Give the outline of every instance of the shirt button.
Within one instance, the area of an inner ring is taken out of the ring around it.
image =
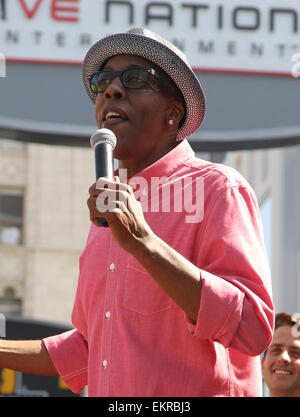
[[[112,272],[115,268],[115,265],[116,264],[112,263],[110,265],[110,269]]]
[[[107,359],[103,360],[102,364],[105,369],[107,366],[107,360],[105,360]]]
[[[111,315],[111,312],[109,311],[108,310],[105,314],[106,318],[109,319],[110,319]]]

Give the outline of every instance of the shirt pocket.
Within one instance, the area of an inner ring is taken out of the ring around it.
[[[130,256],[128,262],[126,270],[123,303],[123,307],[128,310],[138,313],[144,316],[148,316],[170,309],[173,303],[173,301],[155,281],[149,273],[136,261],[134,257]]]

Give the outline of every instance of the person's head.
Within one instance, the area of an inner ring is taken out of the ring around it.
[[[181,51],[171,44],[157,35],[145,29],[133,29],[127,32],[112,35],[100,40],[91,47],[86,56],[83,63],[83,83],[90,98],[95,104],[95,116],[99,128],[104,127],[111,129],[117,136],[117,145],[114,153],[115,157],[122,160],[127,159],[148,158],[154,155],[154,160],[161,156],[180,140],[194,132],[201,125],[205,111],[205,100],[201,85]]]
[[[275,328],[272,343],[266,351],[262,359],[262,372],[264,380],[270,391],[270,396],[274,397],[285,396],[283,397],[295,396],[300,397],[300,318],[283,312],[276,315],[275,320]]]

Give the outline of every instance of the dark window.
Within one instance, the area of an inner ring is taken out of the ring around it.
[[[15,291],[11,288],[6,288],[3,295],[4,296],[0,296],[0,310],[2,314],[16,315],[20,315],[21,313],[21,300],[15,296]]]
[[[21,191],[0,189],[0,243],[8,245],[18,245],[22,243],[23,239],[22,235],[23,217],[23,196]]]

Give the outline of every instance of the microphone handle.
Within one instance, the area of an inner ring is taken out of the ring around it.
[[[96,180],[101,177],[104,177],[110,180],[114,180],[113,159],[113,152],[112,148],[109,144],[105,143],[101,143],[95,147],[95,164]],[[97,225],[105,227],[109,227],[107,222],[104,218],[100,217],[97,220]]]

